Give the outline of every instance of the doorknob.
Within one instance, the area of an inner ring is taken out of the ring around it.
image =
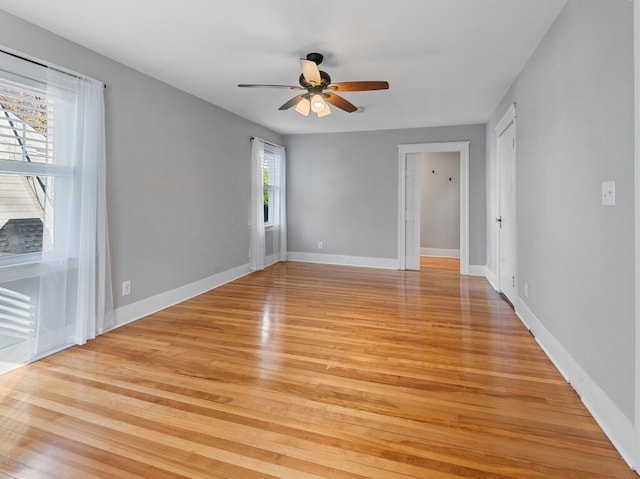
[[[501,216],[496,218],[496,221],[499,225],[501,229],[502,226],[502,218]]]

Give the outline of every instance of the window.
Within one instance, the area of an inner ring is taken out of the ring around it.
[[[52,234],[45,234],[44,230],[46,205],[53,202],[54,176],[44,173],[46,165],[51,165],[52,161],[50,144],[51,126],[49,119],[51,111],[47,104],[45,85],[33,81],[28,84],[20,84],[7,79],[0,79],[0,265],[36,259],[33,255],[20,258],[10,258],[17,255],[28,255],[42,251],[44,247],[52,247],[51,242],[44,241],[45,237],[52,238]],[[52,216],[47,222],[49,227],[53,226]]]
[[[274,218],[275,200],[274,195],[277,194],[276,173],[276,166],[277,156],[275,152],[266,145],[262,159],[263,195],[264,222],[265,226],[272,226],[274,223]]]
[[[106,209],[103,83],[98,81],[0,51],[0,373],[14,368],[74,344],[81,344],[113,325],[110,269],[108,259]]]

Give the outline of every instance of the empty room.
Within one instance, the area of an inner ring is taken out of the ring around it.
[[[0,478],[448,479],[635,478],[640,462],[640,197],[636,192],[640,177],[640,11],[631,0],[329,0],[315,5],[288,0],[220,2],[0,0]]]

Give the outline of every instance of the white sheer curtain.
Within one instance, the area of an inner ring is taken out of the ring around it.
[[[286,204],[286,154],[284,148],[274,146],[277,157],[275,168],[274,190],[277,192],[274,195],[274,210],[273,253],[275,257],[275,261],[287,261],[287,227]]]
[[[263,198],[263,179],[262,160],[264,153],[264,148],[265,142],[257,138],[252,139],[251,162],[251,188],[250,225],[250,270],[255,271],[264,269],[265,251],[265,236]]]
[[[49,68],[47,78],[48,121],[51,148],[53,180],[44,208],[44,227],[38,307],[38,355],[72,344],[82,344],[112,326],[112,300],[106,207],[104,109],[103,84],[93,79],[80,78]]]
[[[272,203],[268,206],[271,210],[270,215],[272,219],[269,233],[273,235],[273,253],[274,261],[285,261],[287,257],[286,197],[286,158],[284,148],[276,145],[269,144],[262,140],[254,137],[252,141],[251,170],[251,192],[250,225],[250,267],[252,271],[262,270],[265,266],[265,224],[264,195],[265,187],[264,183],[265,151],[275,158],[274,163],[274,177],[270,178]]]

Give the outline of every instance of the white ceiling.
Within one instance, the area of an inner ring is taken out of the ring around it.
[[[298,0],[110,0],[102,2],[82,0],[0,0],[0,8],[122,63],[276,131],[289,134],[387,129],[485,123],[567,0],[356,0],[326,0],[311,3]],[[238,88],[237,83],[297,84],[300,68],[298,59],[315,50],[326,55],[321,68],[331,75],[333,81],[389,80],[390,90],[342,94],[365,112],[348,114],[333,107],[333,114],[324,118],[302,117],[293,110],[281,111],[277,108],[298,92],[287,90]]]

